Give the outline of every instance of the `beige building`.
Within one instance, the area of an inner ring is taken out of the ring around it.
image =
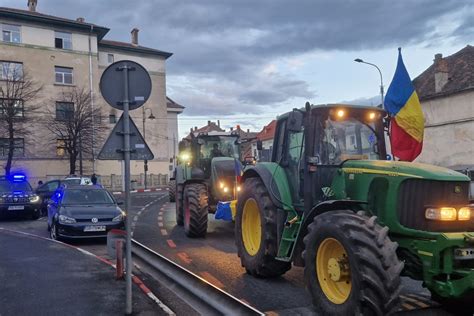
[[[419,161],[451,168],[457,170],[468,169],[474,170],[474,46],[468,45],[455,54],[443,58],[441,54],[435,54],[434,63],[413,81],[420,99],[425,118],[425,133],[422,154],[416,159]]]
[[[104,184],[117,186],[121,180],[122,166],[121,161],[102,161],[95,159],[114,124],[122,113],[105,103],[99,91],[99,83],[101,75],[107,66],[116,61],[123,60],[132,60],[139,63],[147,69],[152,80],[152,94],[144,106],[131,112],[131,116],[154,154],[155,158],[148,163],[149,184],[162,184],[168,178],[177,144],[174,140],[178,134],[177,115],[183,111],[183,107],[166,99],[166,60],[173,54],[166,52],[141,46],[138,42],[138,29],[132,29],[130,43],[105,40],[108,28],[89,23],[82,18],[72,20],[52,16],[36,12],[36,0],[28,0],[28,10],[0,8],[0,26],[2,33],[0,44],[0,63],[1,69],[16,67],[44,86],[34,102],[42,109],[37,113],[28,113],[29,104],[24,104],[24,116],[35,115],[34,120],[27,127],[35,132],[24,136],[18,135],[18,147],[16,151],[12,170],[23,171],[33,179],[45,179],[67,175],[69,170],[69,162],[57,139],[44,126],[47,116],[60,115],[69,109],[61,101],[61,94],[72,89],[86,89],[92,96],[91,108],[100,108],[107,129],[101,142],[96,142],[93,149],[94,154],[83,157],[84,174],[96,173],[101,176]],[[131,172],[138,185],[143,182],[144,161],[132,161]],[[5,135],[0,135],[0,166],[5,162]]]

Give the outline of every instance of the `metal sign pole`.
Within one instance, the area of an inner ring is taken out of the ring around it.
[[[124,147],[123,154],[124,152],[125,189],[125,197],[126,219],[126,314],[128,315],[132,314],[132,279],[131,275],[132,271],[131,244],[131,225],[130,210],[131,206],[130,195],[130,137],[129,114],[129,85],[128,72],[132,69],[126,65],[121,68],[123,72],[124,84],[123,117]]]

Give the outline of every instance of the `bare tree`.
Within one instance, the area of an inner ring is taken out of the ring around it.
[[[11,171],[12,163],[15,153],[15,149],[19,147],[24,148],[24,143],[26,136],[32,133],[32,129],[28,129],[28,123],[35,119],[33,114],[39,109],[38,105],[31,104],[42,89],[42,85],[30,77],[23,68],[23,64],[10,62],[2,62],[0,70],[0,101],[0,134],[2,139],[6,140],[7,146],[5,146],[5,140],[0,146],[0,155],[5,157],[5,148],[7,160],[4,166],[5,171],[5,175],[9,176]],[[18,142],[22,142],[21,146],[19,146]]]
[[[87,156],[93,159],[92,155],[93,151],[92,149],[95,143],[100,143],[103,138],[104,130],[106,129],[100,108],[91,108],[91,96],[89,90],[82,88],[71,88],[71,90],[65,91],[61,94],[60,102],[55,102],[56,111],[50,113],[47,123],[47,129],[52,132],[55,138],[54,141],[59,141],[69,159],[69,174],[76,174],[76,165],[79,158],[80,161],[80,171],[82,175],[82,157]]]

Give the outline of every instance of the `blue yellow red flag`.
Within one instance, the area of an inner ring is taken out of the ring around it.
[[[416,91],[404,64],[401,53],[401,48],[399,48],[397,67],[393,78],[384,101],[385,108],[391,116],[390,125],[390,135],[391,147],[393,155],[404,161],[412,161],[420,154],[422,150],[424,130],[424,118],[421,106]]]

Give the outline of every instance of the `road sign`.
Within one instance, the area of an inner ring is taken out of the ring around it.
[[[114,63],[108,66],[102,75],[100,82],[100,90],[105,100],[113,107],[120,110],[123,110],[124,93],[124,86],[122,70],[124,67],[128,67],[128,90],[129,110],[133,110],[142,106],[148,99],[151,93],[152,84],[150,76],[143,66],[135,62],[127,60],[123,60]]]
[[[123,138],[124,134],[123,129],[123,114],[114,127],[102,148],[98,156],[98,160],[124,160],[123,147]],[[154,156],[134,122],[130,116],[129,120],[130,124],[130,160],[152,160]]]

